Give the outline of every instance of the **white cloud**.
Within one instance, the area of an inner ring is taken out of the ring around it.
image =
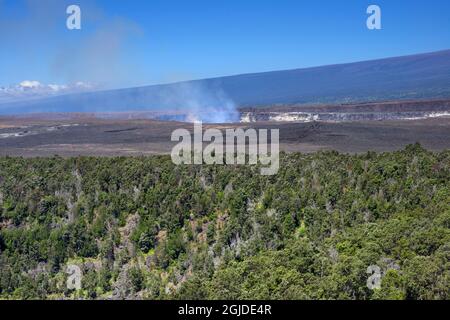
[[[4,87],[0,87],[0,103],[12,102],[30,99],[43,98],[51,96],[83,92],[96,90],[98,87],[92,84],[83,82],[78,82],[70,84],[42,84],[41,82],[34,80],[25,80],[17,84]]]
[[[41,86],[41,83],[37,81],[33,81],[25,80],[20,83],[19,86],[25,88],[36,88]]]

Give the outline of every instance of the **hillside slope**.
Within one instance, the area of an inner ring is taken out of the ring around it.
[[[176,109],[178,110],[212,108],[218,109],[229,108],[230,103],[242,106],[294,103],[336,103],[362,101],[377,101],[393,99],[437,98],[450,97],[450,50],[437,52],[369,61],[309,68],[238,75],[170,84],[97,92],[67,95],[32,101],[0,104],[0,114],[36,112],[56,112],[150,110]]]

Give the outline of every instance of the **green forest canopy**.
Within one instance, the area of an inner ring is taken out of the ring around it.
[[[431,153],[416,144],[398,152],[351,155],[330,152],[281,154],[279,173],[273,176],[261,176],[257,166],[174,166],[168,156],[136,157],[18,158],[0,157],[0,298],[39,299],[84,298],[213,299],[450,299],[450,151]],[[81,290],[68,289],[66,269],[70,263],[79,266],[83,273]],[[367,267],[377,265],[382,271],[381,289],[369,289]]]

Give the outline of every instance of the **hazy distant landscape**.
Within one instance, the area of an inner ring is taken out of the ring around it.
[[[242,75],[156,86],[63,95],[42,99],[29,99],[0,104],[0,155],[49,156],[56,154],[65,156],[88,155],[141,155],[169,153],[174,144],[170,140],[170,133],[180,126],[192,130],[191,122],[200,120],[220,128],[227,127],[280,128],[281,150],[289,151],[311,152],[321,150],[335,150],[343,152],[389,151],[400,149],[411,143],[420,142],[423,146],[432,150],[442,150],[450,147],[450,98],[450,50],[439,52],[339,65]]]
[[[437,52],[376,60],[311,68],[248,74],[144,87],[64,95],[53,97],[20,101],[11,101],[0,105],[0,115],[20,114],[24,113],[71,112],[164,111],[190,113],[195,117],[199,113],[213,113],[217,116],[201,118],[205,122],[226,122],[235,121],[237,108],[293,104],[334,104],[402,100],[450,98],[450,50]]]

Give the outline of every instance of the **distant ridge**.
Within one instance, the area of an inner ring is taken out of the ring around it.
[[[206,108],[225,97],[233,101],[239,107],[248,107],[281,104],[347,103],[369,101],[379,101],[405,99],[429,99],[450,97],[450,50],[436,52],[359,62],[308,68],[237,75],[169,84],[68,95],[16,103],[0,104],[0,114],[12,114],[46,112],[105,112],[136,110],[182,110],[189,107],[192,99]]]

